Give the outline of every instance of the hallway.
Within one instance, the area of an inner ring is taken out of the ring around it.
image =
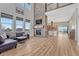
[[[28,40],[25,41],[27,42],[20,44],[19,43],[16,49],[12,49],[2,53],[1,55],[4,55],[2,56],[7,55],[11,55],[12,56],[17,55],[21,56],[19,55],[23,56],[21,55],[25,56],[29,55],[28,56],[30,55],[35,56],[70,56],[74,55],[72,56],[79,55],[79,47],[77,46],[75,41],[69,39],[67,34],[61,33],[59,33],[58,37],[41,37],[43,38],[38,37],[40,38],[36,37],[31,38]]]

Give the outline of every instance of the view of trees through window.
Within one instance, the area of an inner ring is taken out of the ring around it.
[[[13,19],[5,18],[2,17],[1,20],[1,28],[5,30],[6,31],[12,31],[13,27],[12,29]],[[20,31],[21,30],[22,32],[23,28],[23,23],[24,25],[23,20],[16,19],[16,31]],[[29,31],[30,29],[30,25],[31,25],[30,21],[28,22],[27,20],[25,23],[25,31]]]
[[[19,31],[23,31],[24,28],[26,32],[27,31],[30,30],[30,21],[29,20],[24,22],[23,18],[18,17],[17,16],[15,21],[16,23],[15,22],[16,26],[15,25],[14,27],[14,22],[13,15],[6,14],[1,12],[1,17],[0,21],[1,29],[4,29],[6,31],[10,31],[14,30]],[[16,8],[16,12],[14,12],[20,14],[24,15],[24,9],[31,9],[31,4],[29,3],[19,3],[15,4],[18,5],[16,7],[20,7],[21,9],[21,10],[17,8]],[[15,27],[16,29],[13,28]],[[25,26],[24,27],[24,25],[25,25]]]
[[[4,17],[1,17],[1,28],[5,30],[6,31],[12,31],[13,30],[12,25],[13,27],[13,19],[8,18]],[[25,25],[25,31],[29,31],[30,29],[31,24],[29,20],[25,21],[25,23],[24,22],[23,24],[23,19],[16,18],[16,31],[22,31],[24,27],[23,28],[24,23]]]
[[[1,25],[2,29],[4,29],[6,31],[12,31],[12,26],[13,20],[9,18],[7,18],[1,17]]]

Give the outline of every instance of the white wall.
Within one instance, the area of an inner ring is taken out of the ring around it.
[[[77,14],[76,25],[76,37],[77,43],[79,46],[79,4],[77,4],[76,12]]]
[[[8,13],[9,14],[14,15],[15,13],[15,4],[11,3],[12,4],[8,3],[0,3],[0,12]]]
[[[75,36],[77,36],[75,38],[77,42],[78,46],[79,44],[79,4],[76,4],[76,31],[74,32],[76,32]]]
[[[76,8],[72,15],[69,21],[68,22],[68,31],[70,34],[70,31],[75,30],[76,30]]]

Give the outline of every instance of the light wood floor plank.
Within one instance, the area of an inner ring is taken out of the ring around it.
[[[17,48],[16,49],[12,49],[2,53],[3,54],[0,54],[2,56],[78,56],[79,54],[79,47],[74,40],[69,39],[67,34],[60,33],[58,36],[54,36],[50,37],[52,36],[46,37],[33,37],[27,40],[23,43],[22,44],[18,44]]]

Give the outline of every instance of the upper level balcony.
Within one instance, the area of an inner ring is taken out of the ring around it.
[[[54,10],[60,8],[71,5],[71,4],[75,4],[73,3],[47,3],[46,7],[47,5],[46,10],[46,12]]]

